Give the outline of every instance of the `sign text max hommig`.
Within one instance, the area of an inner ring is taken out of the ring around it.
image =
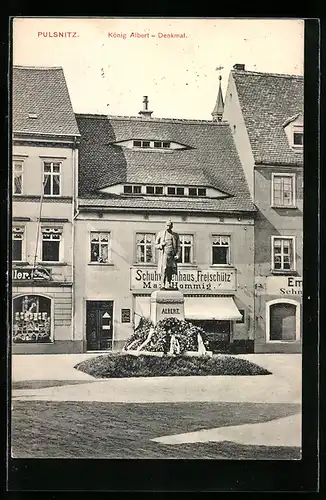
[[[235,269],[210,269],[208,270],[179,270],[177,278],[178,286],[180,290],[190,291],[203,290],[207,291],[222,290],[235,290]],[[131,268],[130,273],[130,286],[131,290],[154,290],[159,288],[161,276],[156,269],[149,269]],[[171,283],[176,282],[176,276],[174,276]]]

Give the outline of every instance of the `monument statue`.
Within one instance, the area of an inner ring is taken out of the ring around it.
[[[168,288],[172,288],[171,282],[173,275],[177,275],[177,262],[180,257],[180,242],[179,235],[172,231],[173,225],[172,221],[168,219],[164,230],[159,232],[156,239],[156,247],[160,250],[158,262],[158,271],[161,275],[160,289],[166,289],[166,281],[168,284]]]

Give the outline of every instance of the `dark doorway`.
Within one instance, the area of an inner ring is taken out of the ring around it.
[[[113,342],[113,301],[86,301],[86,330],[87,350],[111,350]]]
[[[277,303],[270,306],[270,340],[279,341],[296,341],[296,306],[292,304],[288,303]]]
[[[226,352],[229,350],[230,346],[231,321],[205,320],[191,320],[191,323],[202,328],[205,332],[209,343],[209,348],[214,352]]]

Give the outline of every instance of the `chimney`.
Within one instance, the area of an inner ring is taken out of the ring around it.
[[[237,63],[238,64],[234,64],[233,68],[234,70],[238,70],[245,71],[245,64],[241,64]]]
[[[150,118],[153,111],[149,111],[148,109],[149,99],[148,101],[148,96],[143,96],[143,108],[138,114],[145,117],[149,117]]]

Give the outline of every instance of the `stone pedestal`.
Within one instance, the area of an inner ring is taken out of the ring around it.
[[[184,298],[182,292],[175,290],[159,290],[155,291],[151,294],[150,303],[150,318],[155,326],[159,320],[170,317],[174,317],[180,320],[184,320]]]

